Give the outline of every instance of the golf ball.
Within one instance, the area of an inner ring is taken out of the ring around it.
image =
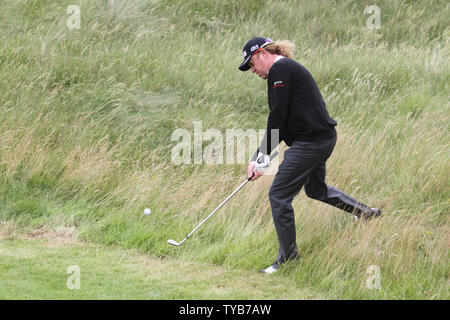
[[[151,210],[148,208],[147,207],[144,211],[145,216],[146,215],[150,215],[151,214]]]

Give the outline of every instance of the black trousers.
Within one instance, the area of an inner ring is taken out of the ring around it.
[[[278,237],[280,247],[278,257],[278,259],[287,259],[297,251],[294,212],[292,205],[293,199],[301,190],[304,186],[306,195],[311,198],[321,201],[356,215],[365,212],[370,212],[371,208],[363,204],[336,188],[327,185],[325,181],[326,171],[326,161],[330,156],[336,144],[336,137],[328,140],[316,142],[309,142],[293,141],[290,148],[285,152],[284,160],[280,166],[271,186],[269,192],[269,196],[274,224]]]

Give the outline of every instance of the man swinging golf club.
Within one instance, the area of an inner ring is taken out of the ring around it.
[[[295,46],[289,41],[273,42],[270,38],[256,37],[247,42],[243,49],[244,60],[238,68],[242,71],[251,70],[263,79],[267,80],[269,113],[265,136],[248,167],[248,177],[254,182],[262,173],[254,170],[255,166],[264,167],[270,164],[269,155],[276,146],[271,140],[271,130],[278,130],[279,136],[278,143],[284,141],[290,148],[285,152],[284,159],[278,170],[269,191],[269,196],[273,219],[279,242],[278,256],[273,264],[261,272],[274,274],[285,262],[300,258],[296,242],[296,234],[293,208],[291,204],[294,198],[304,186],[307,196],[334,206],[353,214],[358,218],[367,219],[381,215],[381,209],[368,207],[338,189],[326,184],[325,180],[326,170],[326,161],[330,156],[335,146],[337,137],[335,127],[337,123],[328,113],[320,91],[314,79],[307,69],[291,58]]]

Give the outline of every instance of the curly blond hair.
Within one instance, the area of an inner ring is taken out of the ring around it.
[[[293,54],[295,50],[295,44],[287,40],[280,40],[282,41],[277,41],[273,43],[271,43],[265,46],[264,49],[270,53],[275,54],[281,55],[288,58],[292,58]]]

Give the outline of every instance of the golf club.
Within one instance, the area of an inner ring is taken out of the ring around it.
[[[242,188],[252,179],[256,170],[256,166],[254,170],[252,176],[248,178],[237,188],[215,209],[193,230],[180,242],[178,242],[172,239],[169,239],[168,242],[171,245],[175,246],[179,246],[185,242],[194,232],[198,229],[219,209],[230,199]],[[276,151],[270,158],[271,160],[278,155],[278,151]]]

